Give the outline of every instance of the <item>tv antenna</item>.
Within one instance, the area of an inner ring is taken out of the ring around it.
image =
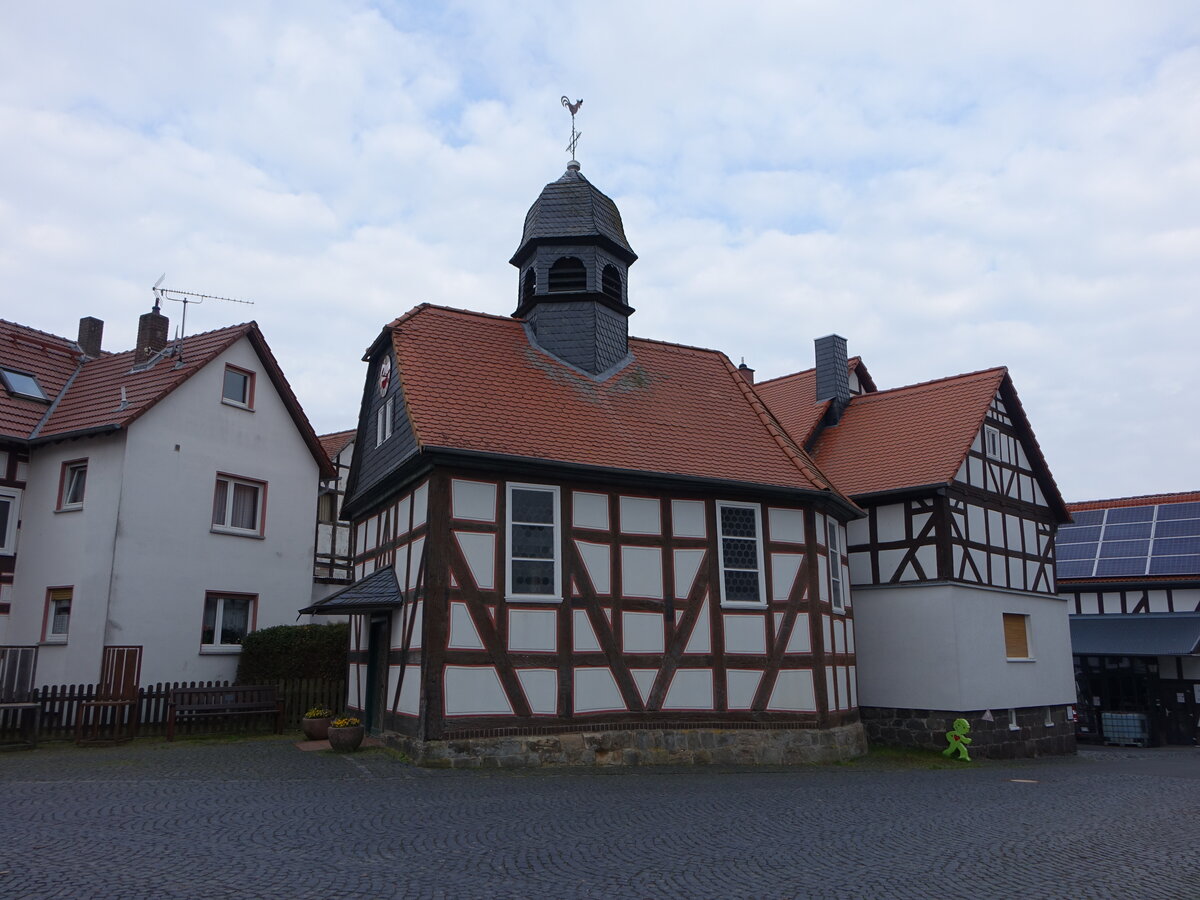
[[[165,299],[181,303],[183,307],[182,319],[177,339],[179,346],[179,358],[175,367],[183,366],[183,343],[186,332],[186,324],[187,308],[189,304],[201,304],[206,300],[217,300],[248,305],[254,305],[253,301],[244,300],[169,288],[162,288],[161,285],[165,278],[164,272],[151,289],[155,299],[154,311],[159,311],[161,299]]]

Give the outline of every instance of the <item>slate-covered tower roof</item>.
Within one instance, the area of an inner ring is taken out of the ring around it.
[[[582,176],[578,162],[572,160],[559,180],[547,184],[526,215],[520,246],[509,262],[519,269],[518,304],[513,316],[528,324],[531,339],[542,349],[593,376],[601,375],[628,357],[627,317],[633,312],[628,299],[628,267],[638,258],[627,241],[617,205]]]

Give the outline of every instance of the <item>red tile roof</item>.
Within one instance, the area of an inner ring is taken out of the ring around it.
[[[400,380],[418,444],[423,448],[448,448],[635,471],[679,475],[825,492],[852,507],[775,421],[729,359],[720,352],[631,337],[629,345],[635,361],[600,384],[531,345],[521,323],[513,319],[423,304],[390,324]]]
[[[1200,491],[1145,495],[1103,500],[1093,500],[1068,503],[1067,507],[1072,513],[1081,511],[1125,507],[1134,507],[1193,502],[1200,502]]]
[[[347,446],[356,436],[356,429],[342,431],[318,436],[321,445],[326,454],[331,460]]]
[[[769,408],[790,435],[803,446],[807,445],[829,407],[830,400],[816,401],[816,369],[812,368],[758,383],[754,387]],[[871,392],[877,390],[860,357],[851,357],[848,362],[849,371],[858,375],[864,387]]]
[[[57,396],[79,364],[81,350],[76,342],[0,319],[0,366],[34,375],[49,400]],[[48,412],[48,403],[11,395],[0,386],[0,436],[25,440]]]
[[[331,464],[256,323],[252,322],[189,336],[183,340],[182,365],[174,344],[150,366],[134,366],[134,351],[106,354],[82,362],[77,343],[30,328],[0,320],[0,364],[34,373],[51,401],[47,404],[10,396],[0,389],[0,436],[38,442],[127,427],[238,340],[246,337],[264,362],[264,367],[326,477],[334,475]],[[124,387],[125,403],[120,394]]]

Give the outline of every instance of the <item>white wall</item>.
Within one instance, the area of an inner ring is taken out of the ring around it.
[[[994,709],[1074,703],[1075,696],[1067,604],[1057,597],[954,584],[931,585],[855,586],[855,621],[860,705],[948,710]],[[1032,662],[1008,662],[1005,656],[1002,614],[1006,613],[1028,614]]]
[[[130,430],[125,461],[125,483],[106,642],[144,645],[142,682],[234,678],[238,654],[200,652],[201,629],[206,590],[258,595],[256,627],[296,623],[297,611],[311,601],[318,466],[248,340],[243,338],[138,420]],[[217,471],[268,482],[263,539],[211,532],[211,515]],[[220,403],[225,362],[257,373],[253,412]]]
[[[126,434],[118,433],[35,448],[31,455],[27,486],[22,499],[11,619],[7,640],[18,645],[40,642],[48,587],[73,586],[73,602],[67,644],[45,644],[39,652],[38,684],[92,683],[98,676],[103,646],[117,511],[121,495]],[[83,508],[56,513],[62,462],[87,458],[88,470]]]

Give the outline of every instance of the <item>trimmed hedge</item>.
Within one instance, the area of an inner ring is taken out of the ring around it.
[[[247,634],[243,639],[236,681],[244,684],[267,683],[279,680],[312,678],[338,680],[345,677],[347,669],[349,627],[346,622],[320,625],[285,625],[270,627]]]

